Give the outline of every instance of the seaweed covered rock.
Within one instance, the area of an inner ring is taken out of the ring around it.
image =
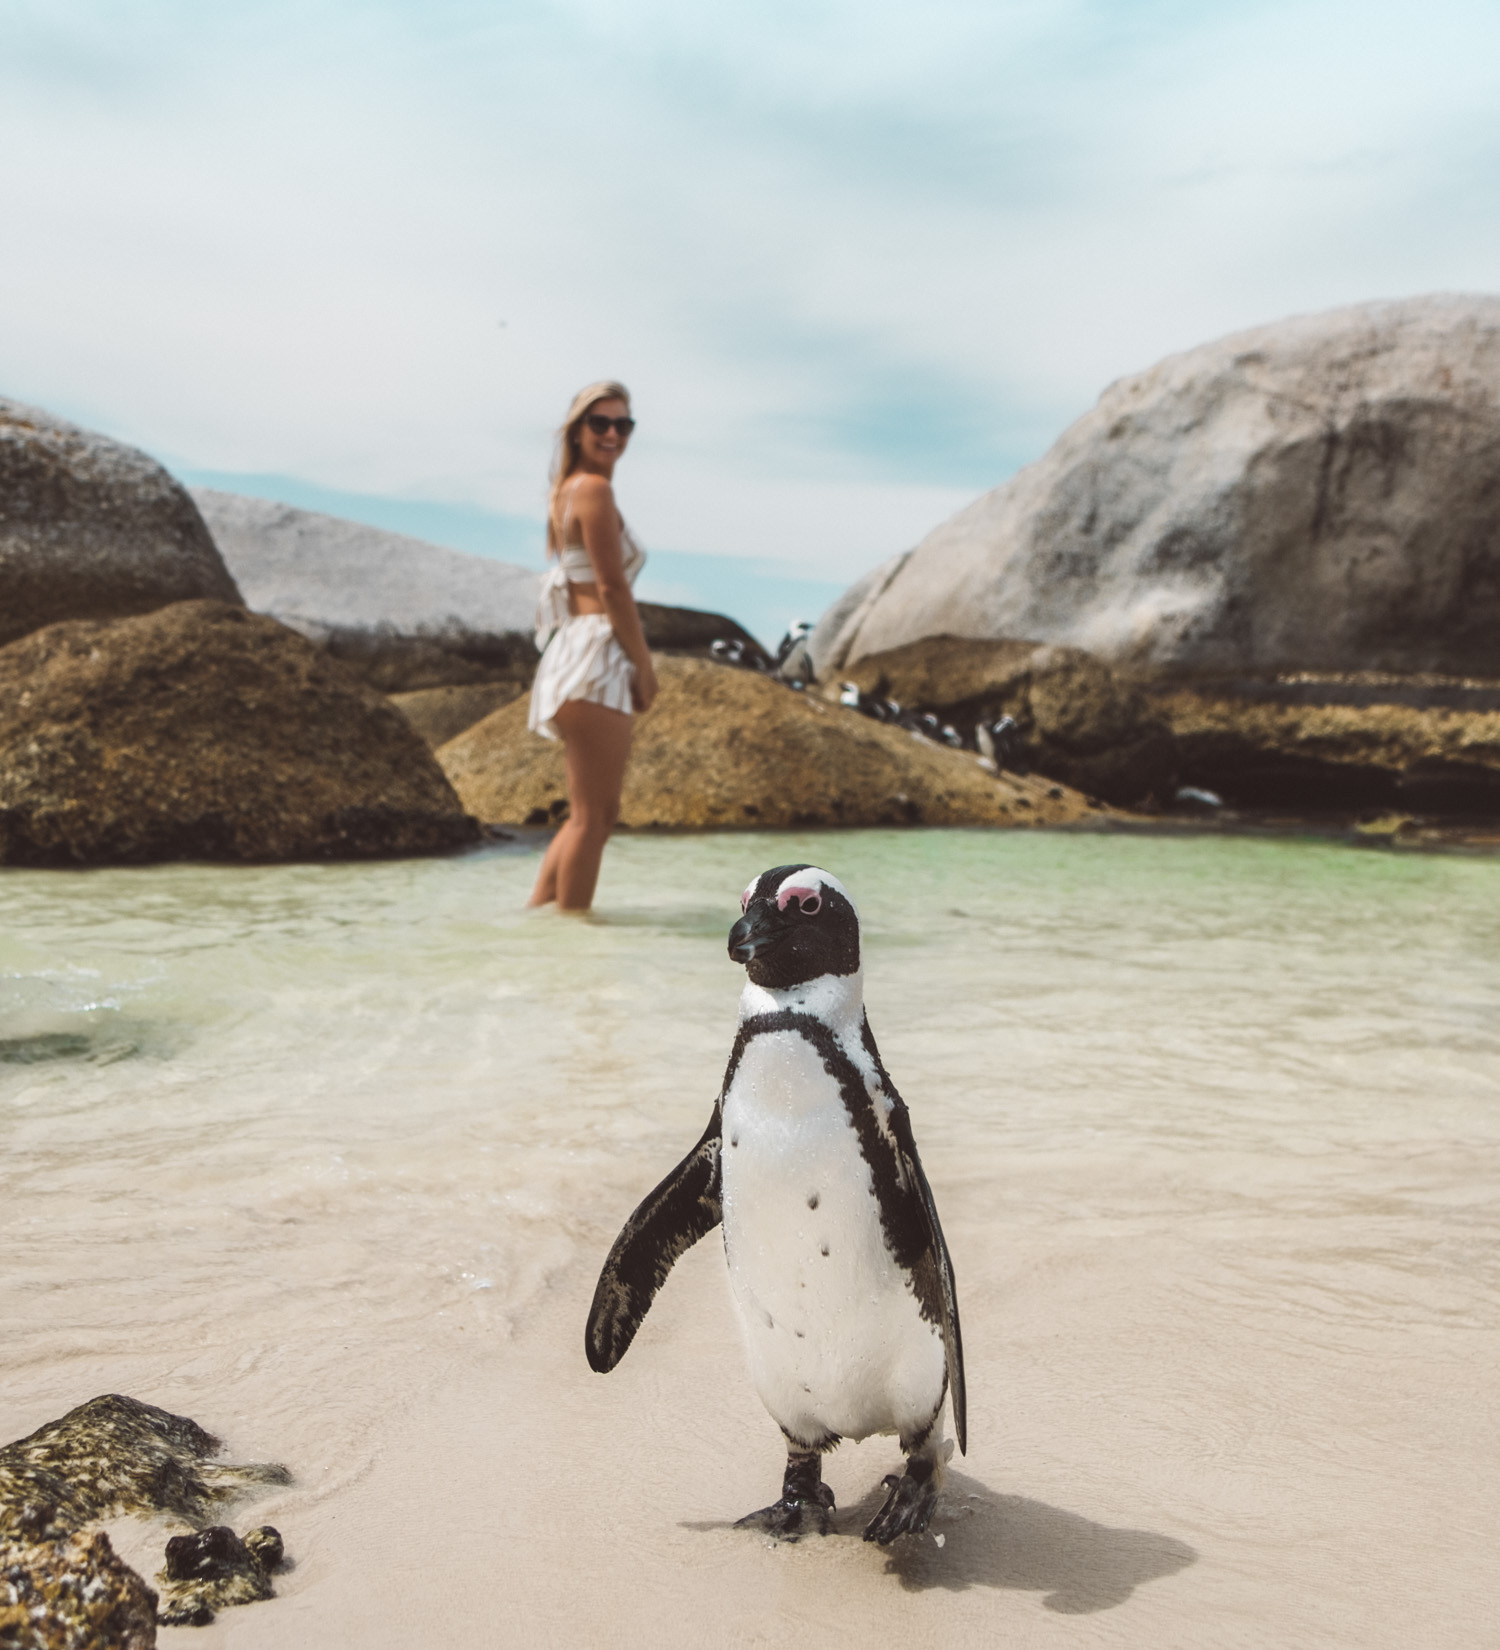
[[[1282,679],[1157,684],[1149,690],[1153,706],[1174,732],[1184,782],[1214,791],[1233,807],[1347,812],[1390,808],[1433,818],[1500,818],[1500,682],[1388,676],[1377,673],[1322,674],[1300,673]]]
[[[0,650],[0,864],[73,865],[174,859],[285,860],[440,852],[468,844],[478,836],[422,740],[388,700],[284,626],[222,603],[188,602],[114,622],[80,621],[52,625]]]
[[[1442,295],[1358,306],[1281,321],[1203,345],[1114,383],[1046,455],[851,588],[819,622],[810,647],[821,680],[864,658],[928,636],[1023,637],[1082,648],[1104,659],[1181,676],[1372,671],[1500,678],[1500,296]]]
[[[223,1448],[219,1440],[191,1420],[121,1394],[94,1398],[0,1450],[0,1537],[21,1526],[19,1507],[28,1502],[48,1504],[59,1527],[74,1529],[87,1522],[126,1513],[167,1513],[193,1525],[205,1522],[219,1507],[255,1485],[283,1485],[291,1481],[286,1468],[273,1464],[225,1465],[211,1460]]]
[[[156,1594],[115,1553],[106,1533],[60,1530],[55,1537],[21,1541],[0,1533],[0,1645],[6,1650],[152,1650],[156,1643]]]
[[[976,640],[939,635],[858,660],[846,676],[870,696],[892,698],[908,709],[932,712],[972,743],[975,727],[1008,715],[1015,722],[1026,766],[1122,807],[1169,799],[1175,787],[1178,761],[1176,742],[1165,718],[1130,679],[1082,650],[1024,642]]]
[[[937,745],[813,696],[794,692],[764,675],[691,658],[661,657],[656,662],[662,692],[650,713],[639,718],[622,800],[621,823],[635,828],[774,827],[893,825],[1019,825],[1076,821],[1098,813],[1078,793],[1056,783],[997,776],[982,767],[974,755]],[[497,711],[440,749],[437,756],[469,811],[490,822],[544,824],[561,820],[567,808],[561,745],[529,733],[525,699]]]
[[[212,1461],[222,1445],[194,1421],[120,1394],[98,1396],[0,1450],[0,1646],[22,1650],[145,1650],[154,1645],[159,1598],[114,1552],[107,1536],[87,1529],[93,1521],[125,1514],[166,1516],[195,1527],[251,1488],[291,1482],[285,1467],[263,1463],[232,1465]],[[163,1575],[162,1622],[206,1622],[217,1608],[273,1596],[269,1575],[282,1561],[281,1537],[269,1525],[252,1531],[242,1541],[225,1526],[169,1538]]]
[[[0,646],[59,620],[129,616],[195,597],[238,603],[240,594],[190,496],[161,466],[139,451],[34,408],[0,398]]]
[[[283,1562],[283,1545],[279,1532],[269,1525],[250,1530],[242,1540],[229,1526],[220,1525],[169,1538],[165,1566],[156,1578],[161,1591],[158,1618],[166,1625],[205,1625],[223,1608],[255,1602],[275,1596],[270,1574]]]

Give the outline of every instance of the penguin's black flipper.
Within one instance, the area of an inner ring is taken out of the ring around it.
[[[926,1225],[926,1248],[933,1272],[924,1278],[921,1267],[914,1274],[918,1295],[925,1309],[935,1310],[941,1324],[955,1432],[960,1452],[966,1454],[966,1397],[961,1334],[953,1269],[932,1193],[916,1149],[908,1110],[887,1080],[887,1091],[894,1103],[888,1120],[898,1149],[900,1163],[916,1205],[919,1221]]]
[[[604,1263],[589,1314],[585,1336],[588,1361],[594,1372],[612,1371],[627,1351],[654,1298],[679,1256],[720,1223],[722,1212],[720,1161],[722,1115],[717,1100],[707,1128],[694,1149],[641,1203],[627,1221]]]

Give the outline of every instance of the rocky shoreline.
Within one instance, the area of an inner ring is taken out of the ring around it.
[[[281,1536],[272,1526],[258,1526],[241,1537],[226,1525],[212,1525],[214,1514],[258,1486],[289,1484],[292,1476],[278,1464],[217,1464],[220,1442],[190,1419],[116,1393],[91,1400],[0,1450],[0,1644],[30,1650],[153,1650],[159,1625],[207,1625],[220,1609],[274,1597],[272,1577],[285,1561]],[[165,1562],[154,1589],[116,1555],[99,1522],[125,1514],[166,1519],[180,1529],[165,1542]]]
[[[851,587],[804,637],[788,637],[776,661],[729,616],[641,604],[667,688],[641,724],[621,821],[630,829],[702,829],[927,824],[1011,826],[1119,819],[1328,822],[1380,839],[1485,842],[1500,814],[1500,298],[1438,296],[1296,318],[1199,347],[1113,385],[1044,458]],[[566,806],[558,747],[526,733],[524,698],[536,665],[533,572],[276,503],[184,489],[145,455],[15,402],[0,403],[0,865],[76,865],[184,858],[263,860],[451,852],[482,840],[482,825],[556,821]]]
[[[777,829],[834,826],[953,825],[1027,826],[1070,823],[1109,812],[1071,788],[1049,779],[995,773],[974,756],[875,722],[812,694],[794,692],[762,673],[666,654],[658,660],[661,697],[638,723],[622,801],[621,824],[630,829]],[[527,730],[527,703],[520,699],[499,709],[438,749],[436,757],[467,810],[489,823],[536,825],[560,822],[567,810],[562,747]]]

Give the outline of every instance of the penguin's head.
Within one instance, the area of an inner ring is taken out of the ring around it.
[[[748,885],[742,896],[742,917],[730,930],[728,946],[730,958],[745,965],[752,983],[767,988],[789,988],[826,975],[851,975],[860,968],[858,913],[842,883],[827,871],[808,865],[781,865],[763,873]]]

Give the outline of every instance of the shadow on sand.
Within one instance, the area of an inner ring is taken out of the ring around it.
[[[1126,1603],[1138,1586],[1179,1572],[1197,1560],[1196,1550],[1179,1540],[1151,1531],[1105,1526],[1068,1511],[1021,1496],[999,1494],[966,1475],[949,1470],[932,1527],[944,1539],[941,1548],[931,1535],[899,1541],[887,1551],[885,1570],[911,1592],[937,1588],[955,1591],[984,1587],[1041,1592],[1043,1607],[1062,1614],[1090,1614]],[[856,1540],[883,1503],[885,1490],[877,1483],[860,1501],[837,1509],[835,1533]],[[725,1522],[687,1524],[699,1530],[728,1528]]]
[[[1128,1600],[1137,1587],[1185,1568],[1196,1561],[1197,1551],[1179,1540],[1151,1531],[1105,1526],[1068,1511],[1025,1497],[995,1493],[974,1478],[949,1470],[933,1526],[945,1539],[941,1548],[931,1538],[907,1539],[889,1549],[885,1568],[909,1591],[936,1588],[958,1591],[977,1586],[1042,1592],[1044,1608],[1066,1614],[1087,1614],[1112,1608]],[[840,1513],[839,1528],[856,1534],[877,1513],[885,1493],[878,1484],[861,1501]]]

